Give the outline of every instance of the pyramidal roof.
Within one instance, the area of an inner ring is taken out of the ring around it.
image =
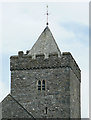
[[[41,34],[36,42],[32,48],[29,52],[28,55],[32,55],[33,56],[38,55],[45,54],[45,56],[48,56],[49,54],[53,54],[57,53],[59,57],[61,53],[54,38],[48,26],[47,26]]]

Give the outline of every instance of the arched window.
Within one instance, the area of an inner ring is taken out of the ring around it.
[[[41,81],[39,79],[38,84],[38,90],[41,90]]]
[[[43,80],[42,83],[42,90],[45,90],[45,80]]]

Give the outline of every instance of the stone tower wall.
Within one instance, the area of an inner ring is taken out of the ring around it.
[[[13,86],[12,90],[12,94],[14,98],[18,101],[30,112],[37,118],[46,116],[51,118],[52,117],[69,117],[70,105],[70,100],[69,102],[70,97],[69,83],[69,78],[68,73],[69,75],[69,69],[60,68],[56,68],[54,69],[39,69],[23,71],[16,71],[13,73],[12,74],[13,78],[12,86]],[[39,80],[45,80],[46,82],[46,89],[47,90],[43,91],[44,90],[38,91],[37,86],[37,81]],[[47,116],[45,113],[45,109],[47,106],[48,111]],[[60,114],[59,110],[60,112],[61,110],[62,114]],[[60,70],[60,74],[59,72]],[[21,75],[22,73],[22,77]],[[19,82],[16,82],[17,81]]]
[[[20,51],[18,56],[12,56],[11,59],[11,67],[10,65],[11,73],[11,93],[15,99],[19,101],[26,109],[34,115],[34,117],[39,118],[45,117],[52,118],[69,118],[70,116],[70,111],[72,108],[72,104],[74,103],[71,103],[73,98],[71,93],[73,89],[71,83],[69,82],[73,81],[71,80],[77,78],[76,81],[77,84],[80,83],[80,70],[70,53],[63,53],[60,58],[59,58],[57,54],[51,54],[48,59],[47,58],[46,60],[44,55],[37,55],[35,59],[32,59],[32,57],[27,55],[25,55],[21,52]],[[38,80],[45,80],[46,84],[46,90],[44,91],[38,91],[37,86],[37,84]],[[47,115],[45,109],[47,106]],[[75,112],[74,115],[71,117],[76,117]],[[71,74],[70,70],[72,70],[73,74]],[[70,80],[71,76],[73,76],[72,79],[71,78]],[[70,106],[71,104],[71,108]]]
[[[81,112],[80,103],[80,82],[77,77],[71,69],[70,70],[70,117],[73,118],[80,118],[81,117],[81,113],[80,115]]]

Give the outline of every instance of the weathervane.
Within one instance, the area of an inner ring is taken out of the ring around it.
[[[48,14],[49,16],[48,9],[48,5],[46,6],[47,10],[46,14],[47,16],[47,20],[46,24],[48,27],[49,22],[48,24]]]

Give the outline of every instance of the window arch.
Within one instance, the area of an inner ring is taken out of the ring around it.
[[[41,81],[39,79],[38,84],[38,90],[41,90]]]
[[[43,80],[42,83],[42,90],[45,90],[45,80]]]

